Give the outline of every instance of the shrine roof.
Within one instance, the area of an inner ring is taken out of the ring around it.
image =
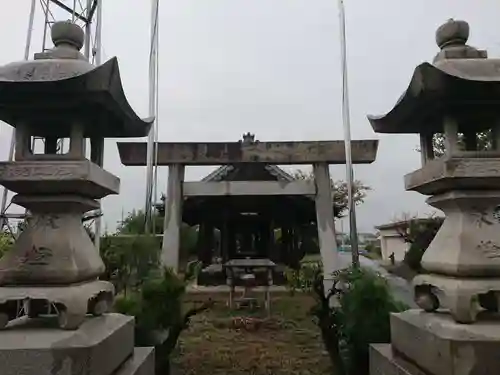
[[[234,165],[223,165],[219,167],[215,170],[200,180],[206,182],[210,182],[223,181],[230,173],[234,173],[240,168],[244,168],[251,165],[247,164],[238,166]],[[276,177],[277,180],[284,181],[292,181],[295,179],[291,175],[279,167],[275,165],[268,164],[261,167],[272,176]]]

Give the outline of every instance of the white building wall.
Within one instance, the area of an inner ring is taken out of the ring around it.
[[[379,231],[380,237],[381,249],[381,253],[383,260],[390,261],[390,257],[393,252],[396,263],[402,261],[410,245],[404,241],[395,229],[382,229]]]

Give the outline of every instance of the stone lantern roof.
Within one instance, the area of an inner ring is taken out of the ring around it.
[[[15,127],[23,123],[31,128],[35,136],[45,137],[50,136],[69,137],[71,121],[78,121],[83,124],[84,136],[88,138],[97,137],[141,137],[147,135],[153,120],[141,120],[128,103],[123,90],[117,59],[113,58],[97,68],[89,63],[80,52],[84,39],[83,29],[70,22],[57,22],[52,27],[51,35],[55,47],[51,50],[35,54],[34,60],[11,63],[0,68],[0,119]]]
[[[451,20],[439,27],[436,33],[436,42],[441,50],[434,59],[433,63],[422,63],[415,69],[408,88],[402,95],[393,109],[383,116],[367,116],[375,132],[382,133],[398,133],[402,134],[413,133],[422,134],[443,133],[443,120],[445,116],[451,116],[462,119],[458,125],[461,132],[478,132],[491,128],[491,124],[500,116],[500,59],[488,59],[486,52],[467,45],[469,34],[469,25],[464,21]]]

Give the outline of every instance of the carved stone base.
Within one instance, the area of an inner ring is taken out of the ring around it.
[[[106,281],[98,280],[82,284],[65,286],[42,286],[38,287],[22,286],[0,287],[0,329],[4,329],[10,321],[25,315],[33,318],[42,315],[57,315],[60,329],[73,330],[78,329],[88,313],[98,316],[108,312],[112,306],[114,297],[114,288],[112,284]]]
[[[415,301],[419,307],[428,312],[433,312],[442,307],[448,309],[456,322],[463,323],[472,323],[476,321],[477,314],[483,309],[495,312],[499,311],[500,303],[500,278],[455,278],[438,275],[419,275],[413,279],[413,283],[415,290]]]
[[[104,272],[104,265],[92,241],[82,224],[82,214],[91,209],[98,208],[98,203],[94,200],[78,196],[24,196],[18,195],[14,197],[13,202],[29,209],[32,213],[32,217],[28,220],[28,224],[15,243],[13,249],[0,259],[0,285],[61,285],[77,283],[95,279]]]
[[[446,217],[440,229],[426,251],[422,259],[422,266],[427,272],[460,277],[500,277],[500,191],[453,191],[431,197],[426,201],[431,205],[443,211]]]

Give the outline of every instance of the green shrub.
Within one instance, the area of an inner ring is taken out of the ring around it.
[[[13,238],[11,234],[7,232],[0,232],[0,258],[6,253],[13,247],[13,242],[14,242]]]
[[[369,366],[369,344],[374,343],[390,343],[390,313],[404,310],[405,306],[393,299],[386,281],[383,277],[367,270],[359,269],[351,269],[341,274],[340,278],[344,284],[348,285],[348,289],[337,293],[340,298],[339,318],[341,325],[341,333],[342,341],[341,346],[342,356],[345,364],[346,374],[353,375],[368,374]]]
[[[287,267],[285,270],[285,275],[286,283],[287,287],[293,296],[297,291],[305,291],[312,290],[313,285],[315,276],[317,272],[321,270],[321,264],[316,262],[306,262],[302,263],[299,269],[294,269]]]
[[[169,371],[169,358],[175,348],[181,332],[189,326],[190,320],[193,316],[207,309],[212,305],[210,301],[187,311],[183,310],[183,301],[188,281],[196,275],[187,274],[183,279],[169,269],[165,269],[160,275],[152,275],[144,281],[140,289],[133,292],[126,296],[119,296],[115,302],[115,311],[127,315],[136,316],[136,327],[135,342],[136,346],[155,346],[156,352],[156,374],[166,375]]]
[[[323,342],[331,360],[335,375],[361,375],[368,374],[369,366],[369,344],[374,343],[390,343],[390,313],[404,310],[406,307],[393,299],[386,281],[382,276],[368,270],[351,268],[342,271],[334,280],[334,286],[330,292],[325,294],[322,271],[320,266],[307,270],[295,271],[296,275],[290,278],[291,282],[290,288],[294,290],[300,288],[305,292],[312,292],[316,301],[312,313],[320,329]]]
[[[100,247],[101,256],[106,267],[106,271],[103,278],[112,282],[115,286],[117,293],[126,293],[131,289],[138,288],[148,276],[152,270],[157,269],[159,265],[160,245],[161,238],[145,235],[106,235],[101,238]]]

